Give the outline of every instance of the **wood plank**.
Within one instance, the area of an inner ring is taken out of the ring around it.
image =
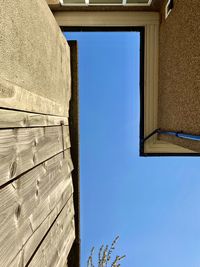
[[[59,237],[59,238],[56,239],[59,240],[55,243],[54,244],[54,248],[50,247],[49,248],[49,254],[52,255],[52,254],[54,255],[50,258],[48,255],[49,262],[48,260],[47,265],[48,267],[55,266],[55,267],[61,265],[62,263],[67,261],[67,258],[73,243],[75,239],[75,231],[74,218],[71,219],[69,224],[65,221],[67,221],[65,216],[61,225],[61,230],[60,235],[58,234],[59,228],[59,227],[58,227],[56,232],[52,234],[53,238],[55,235]]]
[[[9,267],[22,267],[22,262],[23,256],[21,251],[14,260],[10,263]]]
[[[28,111],[45,114],[63,116],[68,116],[68,110],[69,98],[67,95],[67,101],[66,106],[60,103],[60,104],[45,97],[39,95],[35,93],[31,92],[20,86],[2,78],[0,78],[0,107],[15,109],[24,111]],[[67,91],[68,95],[69,93],[69,89]],[[68,88],[71,88],[69,86],[68,84]],[[69,77],[71,76],[66,76]]]
[[[70,243],[71,240],[74,240],[75,236],[74,221],[74,212],[73,205],[72,205],[70,210],[66,205],[65,207],[62,211],[55,223],[53,225],[50,231],[41,245],[34,256],[32,260],[28,266],[33,267],[37,266],[38,267],[53,267],[58,265],[61,254],[59,253],[64,252],[60,249],[63,248],[63,244],[67,244],[66,243],[70,246],[72,242]],[[67,249],[70,250],[71,246]],[[67,255],[66,253],[66,257],[67,259]]]
[[[5,130],[0,130],[0,171],[1,175],[0,180],[0,186],[12,179],[24,172],[27,171],[37,165],[67,148],[71,147],[70,146],[69,131],[68,126],[56,126],[54,127],[30,128],[20,128]]]
[[[0,109],[0,128],[7,128],[26,127],[53,126],[60,125],[63,123],[64,125],[68,125],[68,118],[66,117],[53,116],[40,114],[32,113],[17,111],[12,110]]]
[[[67,201],[73,192],[72,180],[66,152],[64,159],[62,153],[59,154],[43,164],[41,164],[35,168],[23,175],[16,181],[8,185],[4,188],[0,190],[0,203],[2,203],[0,210],[0,266],[9,266],[10,263],[22,249],[22,248],[45,219],[50,216],[51,212],[54,211],[56,217],[62,207]]]
[[[65,242],[63,242],[63,246],[62,249],[59,254],[60,254],[59,256],[59,260],[56,266],[57,267],[63,267],[67,265],[67,258],[71,249],[72,246],[75,239],[75,229],[74,220],[72,223],[73,225],[71,229],[69,234],[67,236],[65,240]]]
[[[68,200],[67,198],[65,202],[64,203],[62,199],[50,214],[40,226],[39,226],[31,237],[24,246],[23,251],[23,266],[27,265],[30,258],[33,254],[37,247],[40,243],[51,226],[59,213],[60,213],[63,207],[66,211],[67,215],[66,219],[67,217],[66,223],[68,223],[67,220],[72,220],[72,219],[74,215],[73,201],[73,197],[72,197]],[[45,242],[47,242],[45,239],[44,244],[42,244],[38,249],[34,257],[44,257],[40,255],[40,250],[43,250]],[[53,240],[55,243],[56,238]],[[54,223],[57,224],[57,223],[58,222]],[[43,258],[42,261],[44,260]]]

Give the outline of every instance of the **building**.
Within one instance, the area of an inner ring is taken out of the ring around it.
[[[200,81],[199,76],[199,34],[200,22],[199,18],[200,4],[198,0],[189,1],[185,0],[164,1],[158,0],[126,0],[92,1],[74,0],[30,0],[6,1],[0,0],[1,5],[0,12],[0,138],[0,197],[1,203],[0,266],[10,267],[47,266],[80,266],[79,194],[78,119],[78,95],[77,46],[76,42],[67,43],[61,30],[119,30],[124,31],[133,30],[141,32],[141,68],[140,75],[141,97],[140,156],[169,155],[199,155],[200,144],[197,140],[200,133],[199,126]]]
[[[62,28],[78,30],[93,29],[98,30],[112,29],[125,30],[136,30],[141,32],[142,47],[143,55],[141,55],[141,109],[140,156],[167,155],[182,155],[199,156],[199,147],[198,136],[200,133],[198,125],[199,121],[198,109],[199,101],[199,75],[198,71],[199,63],[199,36],[198,31],[200,24],[198,17],[200,5],[197,0],[191,2],[184,0],[167,0],[163,1],[159,0],[154,0],[150,1],[146,0],[139,1],[133,0],[121,1],[123,0],[93,0],[89,1],[79,0],[65,0],[59,1],[53,0],[49,0],[49,5],[58,23]],[[154,133],[149,139],[145,138]]]

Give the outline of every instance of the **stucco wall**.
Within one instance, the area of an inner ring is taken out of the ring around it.
[[[49,99],[59,105],[59,111],[53,111],[49,113],[58,113],[58,115],[63,115],[67,113],[66,101],[70,96],[70,71],[69,62],[70,54],[69,47],[60,30],[45,0],[19,0],[3,1],[1,0],[0,17],[0,89],[0,98],[3,90],[5,94],[6,83],[11,87],[17,85],[19,91],[20,88]],[[28,104],[26,110],[29,109]],[[32,110],[37,112],[39,110]]]
[[[46,0],[49,6],[50,5],[55,5],[55,4],[59,5],[60,3],[60,1],[58,0]]]
[[[200,134],[200,70],[200,51],[199,47],[200,43],[200,36],[199,32],[200,28],[200,21],[199,17],[200,11],[200,0],[174,0],[174,8],[166,21],[164,15],[164,5],[163,5],[161,26],[160,29],[160,62],[159,85],[159,127],[167,130],[182,131],[187,133]],[[197,142],[191,142],[165,136],[161,136],[161,138],[200,152],[200,144]]]

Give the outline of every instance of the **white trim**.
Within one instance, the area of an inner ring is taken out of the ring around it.
[[[171,0],[168,0],[168,1],[165,7],[165,19],[167,19],[167,18],[171,12],[172,10],[171,8],[168,12],[168,8]]]
[[[84,12],[64,11],[54,13],[55,18],[60,26],[87,26],[101,27],[112,26],[145,26],[145,58],[144,81],[144,136],[149,135],[154,130],[158,128],[157,120],[158,121],[157,115],[158,111],[158,72],[159,68],[158,66],[159,44],[159,30],[160,16],[158,12],[110,12],[96,11]],[[192,151],[177,145],[158,140],[156,135],[154,135],[145,142],[144,153],[192,153]]]
[[[150,1],[147,3],[127,3],[127,0],[122,0],[122,3],[118,3],[114,4],[110,3],[107,4],[103,3],[89,3],[89,0],[85,0],[85,3],[64,3],[64,0],[59,0],[62,7],[63,6],[89,6],[87,5],[94,6],[141,6],[145,7],[146,6],[150,6],[152,2],[152,0],[148,0]]]

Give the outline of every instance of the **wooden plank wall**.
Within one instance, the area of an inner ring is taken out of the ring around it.
[[[53,116],[5,109],[0,108],[0,214],[0,266],[9,267],[26,267],[30,266],[35,267],[62,267],[66,264],[68,255],[75,238],[74,214],[73,199],[73,186],[71,173],[73,169],[70,152],[70,142],[68,120],[66,117]]]

